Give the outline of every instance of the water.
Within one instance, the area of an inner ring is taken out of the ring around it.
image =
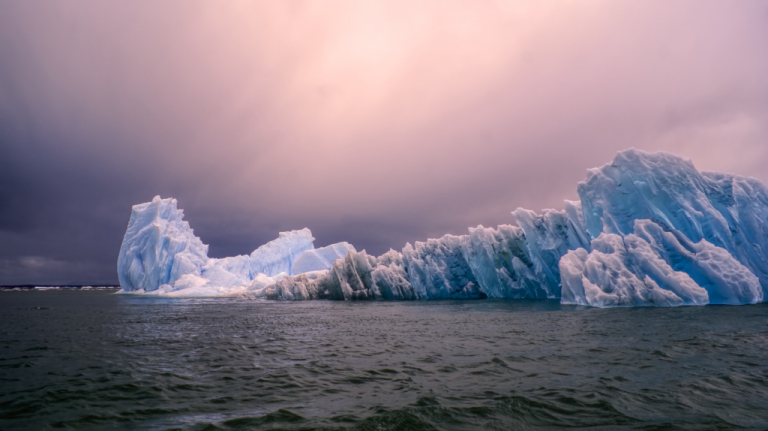
[[[48,291],[44,292],[0,292],[0,429],[189,429],[194,430],[267,429],[458,429],[550,429],[564,427],[599,429],[765,429],[768,425],[768,305],[617,309],[589,309],[561,306],[555,301],[314,302],[264,302],[225,300],[174,300],[116,295],[97,291]]]

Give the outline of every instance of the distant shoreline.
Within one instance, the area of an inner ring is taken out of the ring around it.
[[[46,285],[25,284],[21,285],[0,285],[0,290],[14,290],[18,291],[25,290],[57,290],[61,289],[82,290],[98,290],[119,289],[120,285],[110,284],[93,284],[87,285],[83,284],[53,285]]]

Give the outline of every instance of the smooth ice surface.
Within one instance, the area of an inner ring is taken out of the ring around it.
[[[697,171],[690,161],[665,153],[647,153],[632,149],[618,153],[612,163],[588,171],[587,179],[578,185],[579,201],[565,201],[564,210],[544,210],[540,214],[519,207],[511,214],[515,225],[469,228],[467,235],[450,235],[407,244],[400,252],[393,250],[375,258],[345,242],[315,249],[309,229],[280,233],[278,238],[258,248],[250,255],[208,260],[206,247],[192,232],[173,199],[155,198],[152,202],[135,206],[117,265],[123,291],[150,293],[166,296],[240,296],[288,300],[321,299],[351,300],[356,299],[560,298],[563,303],[602,307],[625,306],[664,306],[757,303],[768,297],[768,188],[757,180],[726,174]]]
[[[335,260],[343,258],[351,251],[356,252],[355,248],[350,244],[346,242],[341,242],[324,247],[303,251],[293,263],[290,269],[290,274],[299,274],[314,271],[331,269],[330,268]]]
[[[250,256],[250,271],[253,275],[261,273],[269,276],[273,276],[282,273],[291,274],[291,267],[296,259],[304,252],[314,248],[313,243],[314,239],[309,229],[305,228],[301,230],[286,232],[280,232],[278,238],[263,245],[252,252]]]

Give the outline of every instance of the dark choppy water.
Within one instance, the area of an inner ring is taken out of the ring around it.
[[[278,428],[293,429],[542,429],[568,427],[603,429],[768,429],[768,305],[663,309],[577,309],[549,301],[316,302],[254,302],[219,300],[168,300],[114,295],[108,292],[51,291],[43,292],[0,292],[0,429],[181,429],[214,430]]]

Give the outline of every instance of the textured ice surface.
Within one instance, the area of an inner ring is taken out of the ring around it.
[[[272,299],[332,299],[343,300],[366,299],[410,299],[427,298],[416,294],[408,279],[401,254],[392,250],[377,258],[367,255],[366,251],[358,252],[351,251],[342,259],[336,260],[329,271],[319,271],[292,276],[287,276],[273,285],[264,287],[256,296]]]
[[[450,235],[406,245],[400,252],[392,250],[376,258],[343,242],[315,250],[309,229],[286,232],[248,255],[208,260],[206,247],[192,232],[172,198],[135,206],[118,261],[118,270],[123,291],[148,292],[168,296],[210,296],[233,295],[282,300],[337,299],[540,298],[560,298],[563,303],[600,307],[623,306],[662,306],[757,303],[768,297],[768,188],[757,180],[732,175],[697,171],[690,161],[668,154],[629,150],[619,153],[611,164],[589,170],[586,180],[578,184],[579,201],[565,201],[564,210],[545,210],[540,214],[520,208],[511,213],[516,225],[470,228],[466,235]]]
[[[157,289],[160,285],[172,283],[183,275],[188,274],[200,275],[202,268],[206,263],[208,247],[197,238],[187,222],[182,220],[184,211],[177,209],[176,199],[162,199],[158,195],[150,202],[133,206],[131,215],[118,258],[118,274],[120,285],[124,291],[151,291]]]
[[[137,293],[167,296],[223,296],[248,295],[268,284],[273,284],[287,275],[300,256],[314,251],[313,238],[309,229],[286,232],[280,232],[278,238],[263,245],[250,254],[218,259],[207,257],[208,246],[203,244],[183,218],[183,211],[178,209],[176,199],[161,199],[158,195],[150,202],[134,206],[118,259],[118,274],[123,293]],[[333,257],[349,249],[354,250],[348,243],[340,243],[318,249],[315,260],[305,259],[302,271],[326,270],[331,267]]]
[[[709,300],[707,291],[694,282],[688,274],[676,271],[660,258],[646,241],[635,235],[622,236],[615,234],[604,233],[591,242],[592,252],[588,253],[584,248],[569,252],[559,261],[562,279],[562,303],[586,305],[601,307],[612,306],[631,306],[652,305],[656,306],[701,305],[707,304]]]
[[[626,235],[634,232],[636,220],[649,219],[665,230],[696,244],[703,239],[714,246],[724,249],[759,279],[764,293],[768,291],[768,188],[755,179],[720,173],[698,172],[690,161],[663,152],[651,154],[636,150],[619,152],[611,164],[589,171],[587,179],[577,185],[584,213],[585,226],[591,237],[595,238],[604,232]]]
[[[695,243],[676,232],[666,232],[657,224],[649,220],[636,220],[633,234],[623,236],[604,232],[592,242],[592,252],[588,253],[583,249],[569,252],[560,261],[563,288],[562,303],[588,305],[600,307],[653,305],[660,306],[719,304],[748,304],[763,301],[763,292],[757,277],[735,259],[724,249],[715,246],[705,240]]]
[[[543,233],[530,245],[523,228],[503,224],[496,229],[480,227],[469,229],[470,233],[462,236],[446,235],[441,238],[406,244],[401,253],[391,250],[378,258],[367,255],[364,250],[360,253],[350,252],[345,258],[335,261],[329,272],[318,274],[316,278],[310,279],[303,276],[288,276],[266,290],[263,296],[272,299],[396,299],[501,298],[558,298],[560,294],[557,259],[552,268],[543,260],[560,247],[566,252],[567,231],[564,213],[551,212],[548,217],[529,214],[531,226],[539,226]],[[563,229],[553,231],[549,238],[546,234],[553,218]],[[537,247],[534,253],[529,247]]]

